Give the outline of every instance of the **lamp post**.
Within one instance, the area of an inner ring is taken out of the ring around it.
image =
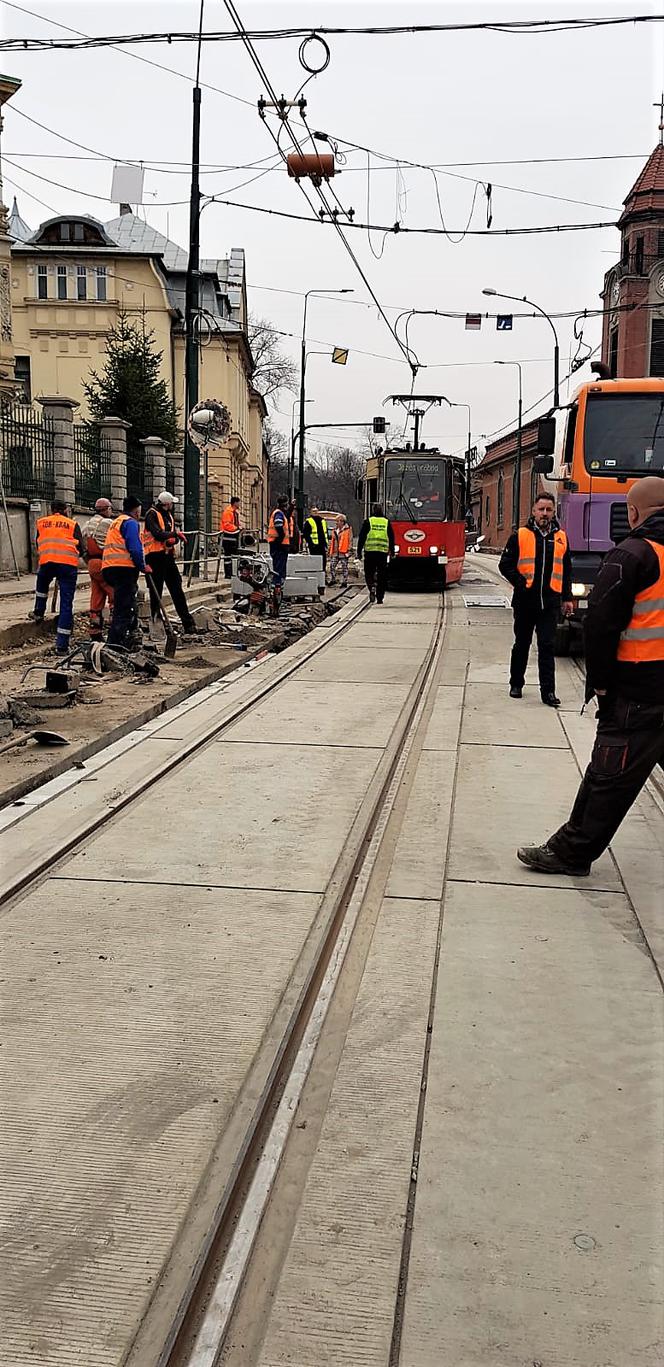
[[[515,474],[513,489],[512,510],[512,518],[513,530],[517,529],[520,523],[521,476],[522,466],[522,366],[518,361],[496,360],[494,364],[516,366],[518,370],[518,417]]]
[[[485,287],[482,292],[486,296],[496,297],[514,302],[527,304],[547,320],[553,333],[554,339],[554,351],[553,355],[554,367],[553,394],[553,408],[559,408],[559,345],[557,331],[551,318],[541,306],[524,296],[514,296],[500,292],[490,287]]]
[[[289,498],[292,500],[295,496],[295,454],[296,444],[298,437],[298,429],[295,425],[295,411],[299,404],[299,400],[295,399],[292,405],[290,443],[289,464],[288,487]],[[311,404],[314,400],[305,400],[305,405]]]
[[[311,289],[305,292],[304,299],[301,352],[299,407],[299,449],[298,472],[297,505],[298,524],[301,531],[304,523],[304,471],[305,449],[305,401],[306,349],[306,326],[307,308],[309,297],[313,295],[322,296],[352,293],[352,288],[334,288],[332,289]]]
[[[198,449],[187,432],[188,415],[199,399],[199,365],[197,332],[200,301],[200,226],[201,200],[199,184],[201,97],[200,76],[201,52],[205,0],[200,0],[196,73],[193,96],[192,142],[188,261],[185,286],[185,441],[184,462],[185,526],[193,531],[199,526],[200,498],[200,462]],[[193,558],[193,535],[188,549]],[[205,496],[207,502],[207,486]]]
[[[466,501],[467,507],[466,512],[470,508],[471,494],[470,480],[471,480],[470,456],[471,448],[471,433],[472,429],[471,418],[471,409],[469,404],[450,400],[445,396],[440,397],[451,407],[459,407],[464,408],[467,412],[468,417],[467,421],[468,423],[466,457]]]

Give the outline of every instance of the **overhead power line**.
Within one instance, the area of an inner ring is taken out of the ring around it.
[[[558,19],[531,19],[396,25],[341,26],[291,27],[237,31],[209,31],[203,34],[204,43],[225,43],[248,39],[252,42],[262,42],[293,39],[306,39],[312,32],[327,37],[384,37],[406,35],[410,36],[451,33],[479,33],[486,32],[519,35],[544,36],[600,28],[656,23],[664,20],[664,14],[573,17]],[[146,33],[120,34],[88,36],[71,29],[74,39],[18,38],[0,39],[0,51],[31,51],[61,49],[80,50],[109,47],[197,43],[199,39],[198,31],[176,30]],[[12,3],[10,7],[29,14],[33,12]]]
[[[617,227],[615,220],[576,224],[562,224],[504,228],[468,229],[464,227],[457,229],[432,226],[406,227],[397,223],[390,225],[360,222],[354,220],[343,224],[344,232],[350,229],[399,235],[441,235],[462,234],[466,236],[490,236],[531,235],[598,230]],[[338,226],[335,221],[295,214],[291,212],[229,200],[223,196],[215,195],[210,197],[210,202],[254,212],[325,227]]]

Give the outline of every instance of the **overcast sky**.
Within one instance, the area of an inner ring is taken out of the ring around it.
[[[369,189],[371,222],[434,226],[464,229],[475,201],[470,227],[486,227],[485,183],[492,182],[493,228],[616,220],[623,199],[658,138],[655,102],[663,85],[664,25],[651,24],[539,36],[490,33],[333,37],[329,68],[306,87],[310,126],[397,159],[429,163],[482,163],[449,168],[482,184],[439,173],[440,210],[431,172],[372,161],[368,177],[366,153],[344,148],[348,163],[333,183],[341,202],[365,222]],[[109,199],[114,158],[172,163],[146,173],[144,214],[153,225],[186,247],[188,231],[188,171],[190,144],[193,44],[117,50],[2,54],[1,69],[21,78],[24,87],[4,112],[3,155],[7,201],[16,193],[23,216],[33,228],[53,212],[86,212],[107,220],[118,212]],[[311,356],[308,368],[308,422],[369,420],[389,393],[409,391],[410,373],[334,229],[212,204],[202,215],[202,253],[220,257],[239,245],[246,253],[250,308],[286,332],[300,335],[303,290],[352,287],[350,299],[310,300],[308,334],[312,350],[343,344],[351,350],[347,367],[332,365],[327,355]],[[549,311],[597,308],[603,273],[618,255],[618,232],[608,230],[528,237],[387,236],[351,230],[348,238],[391,322],[405,308],[474,311],[497,306],[481,296],[483,285],[532,298]],[[524,361],[524,405],[534,403],[550,384],[552,337],[546,321],[515,320],[512,333],[497,333],[495,321],[484,321],[480,333],[465,331],[461,320],[423,318],[411,323],[410,339],[422,364],[416,389],[471,404],[474,436],[490,433],[515,417],[517,370],[489,364],[495,359]],[[270,28],[324,23],[350,25],[641,13],[662,10],[647,0],[607,3],[472,3],[341,3],[337,0],[258,4],[236,1],[247,27]],[[274,142],[255,111],[262,84],[240,43],[207,44],[202,59],[202,112],[202,162],[215,167],[241,166],[274,156]],[[176,3],[67,3],[28,0],[32,14],[2,3],[2,25],[5,36],[65,36],[55,22],[93,35],[197,28],[199,0]],[[281,163],[252,184],[234,188],[263,168],[205,172],[202,188],[249,204],[308,214],[304,198]],[[278,94],[294,95],[305,77],[298,60],[298,39],[259,43],[259,54]],[[464,445],[465,415],[444,406],[430,415],[422,436],[447,450]],[[232,26],[221,0],[205,0],[205,28],[225,31]],[[571,319],[559,322],[563,373],[574,348]],[[586,323],[583,338],[594,346],[600,338],[599,319]],[[279,424],[290,430],[291,399],[281,396]],[[55,133],[84,144],[107,161],[61,141]],[[19,115],[19,110],[53,130],[45,132]],[[284,344],[297,357],[298,341],[285,337]],[[161,71],[130,52],[182,74]],[[550,158],[607,158],[550,162]]]

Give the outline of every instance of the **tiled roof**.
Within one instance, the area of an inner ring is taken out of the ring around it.
[[[654,149],[630,191],[624,201],[625,211],[620,219],[622,223],[627,214],[637,211],[662,208],[664,204],[664,145],[658,144]]]
[[[186,272],[188,259],[186,252],[136,215],[132,214],[123,214],[104,225],[107,233],[123,250],[143,254],[159,254],[163,256],[164,265],[167,270]]]

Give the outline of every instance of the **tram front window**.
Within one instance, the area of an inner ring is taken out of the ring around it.
[[[446,475],[444,462],[421,458],[411,459],[388,459],[385,464],[385,511],[388,518],[400,521],[410,520],[443,521],[446,517]]]

